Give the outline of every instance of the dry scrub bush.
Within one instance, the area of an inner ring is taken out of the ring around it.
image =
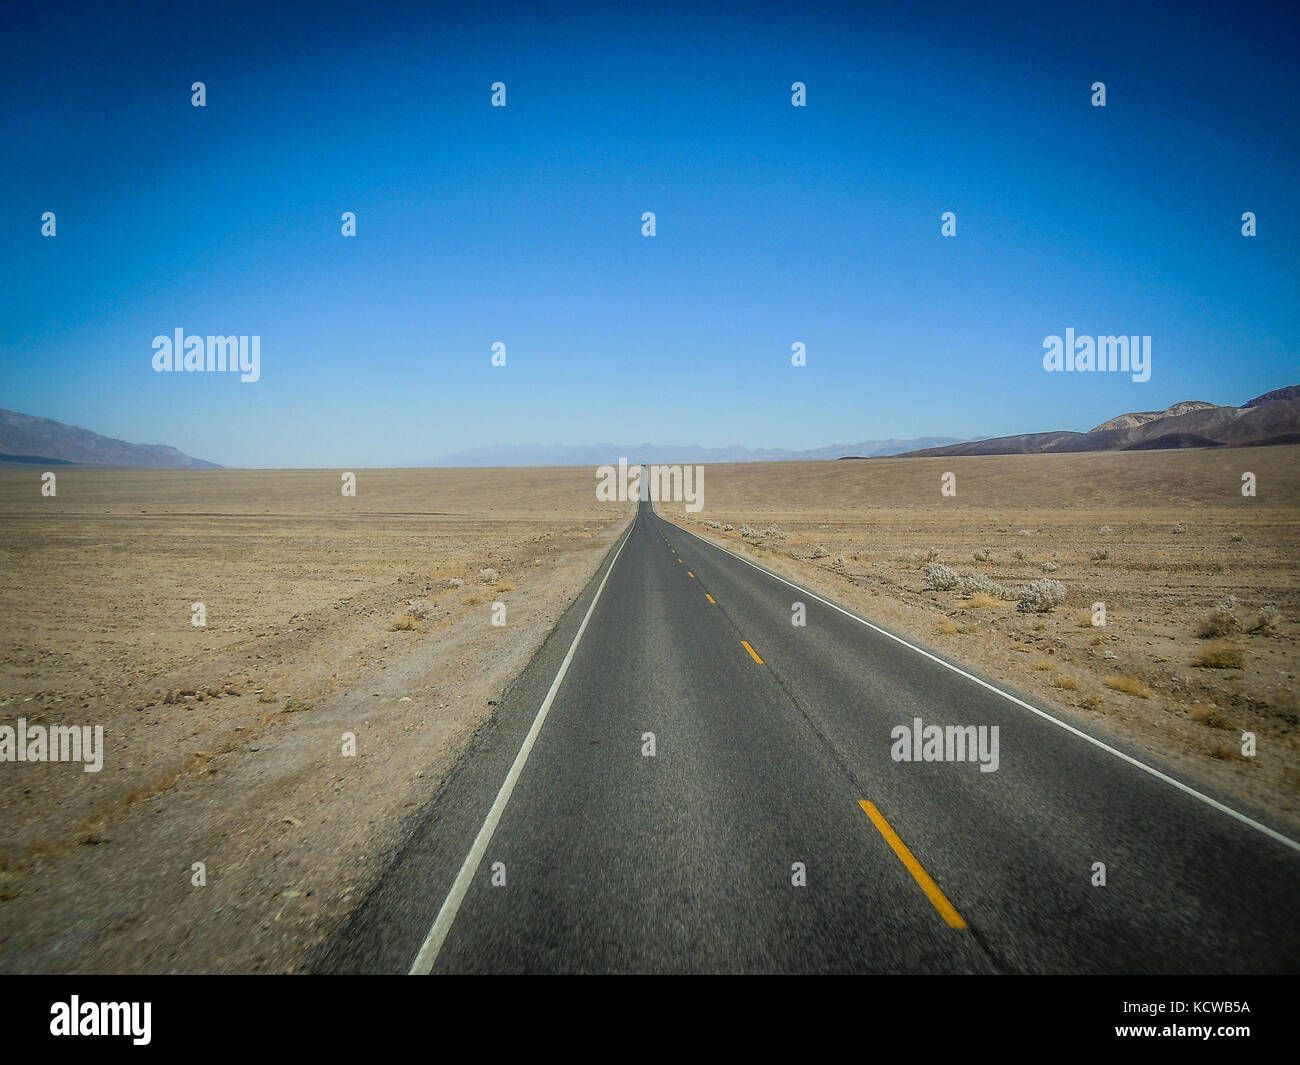
[[[942,564],[932,562],[926,565],[925,574],[925,586],[930,589],[940,591],[952,590],[957,587],[960,580],[959,574],[952,568]]]
[[[1238,601],[1236,596],[1230,595],[1218,603],[1202,625],[1200,631],[1201,638],[1220,637],[1235,634],[1241,630],[1241,623],[1237,611]]]
[[[1141,679],[1136,676],[1128,676],[1117,675],[1105,677],[1104,684],[1110,689],[1126,693],[1144,699],[1149,698],[1152,694]]]
[[[1205,647],[1194,659],[1194,665],[1202,668],[1221,669],[1244,669],[1244,649],[1228,643],[1213,643]]]
[[[1066,587],[1059,581],[1041,577],[1022,587],[1019,591],[1017,610],[1022,613],[1047,613],[1064,602],[1066,595]]]
[[[1277,622],[1279,614],[1277,606],[1273,604],[1265,604],[1259,610],[1256,620],[1249,630],[1252,633],[1262,635],[1275,635],[1277,631]]]

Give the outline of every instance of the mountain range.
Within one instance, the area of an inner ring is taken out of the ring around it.
[[[160,469],[221,469],[217,464],[194,458],[168,445],[134,444],[53,420],[0,409],[0,465],[9,466],[33,465],[147,468]]]
[[[664,464],[761,462],[830,460],[845,457],[872,457],[894,455],[910,450],[959,443],[959,437],[925,437],[908,440],[877,440],[805,450],[751,449],[739,446],[709,447],[694,445],[596,443],[588,445],[506,445],[472,448],[447,454],[418,465],[441,467],[541,466],[595,466],[617,463],[621,457],[632,463]]]
[[[627,458],[630,463],[714,463],[806,461],[893,456],[955,456],[1268,445],[1300,442],[1300,385],[1293,385],[1258,396],[1237,407],[1196,400],[1178,402],[1163,410],[1123,413],[1085,432],[1055,431],[962,441],[951,437],[875,440],[803,450],[759,449],[658,444],[502,445],[459,450],[416,465],[430,467],[548,466],[599,466]],[[169,445],[135,444],[48,419],[0,409],[0,466],[80,466],[167,469],[222,469],[218,464],[189,456]]]
[[[951,444],[905,452],[907,456],[947,456],[1029,454],[1121,450],[1151,450],[1173,448],[1275,445],[1300,442],[1300,384],[1277,389],[1248,401],[1239,407],[1218,405],[1202,401],[1182,401],[1163,410],[1131,413],[1117,416],[1085,432],[1060,431],[1023,434]]]

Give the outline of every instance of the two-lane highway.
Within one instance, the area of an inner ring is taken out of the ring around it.
[[[1289,912],[1300,883],[1300,848],[1021,703],[1007,694],[658,517],[643,503],[627,536],[504,700],[372,897],[322,955],[320,968],[337,971],[1168,972],[1293,972],[1300,964],[1300,938]],[[892,730],[927,725],[997,728],[997,761],[899,761]]]

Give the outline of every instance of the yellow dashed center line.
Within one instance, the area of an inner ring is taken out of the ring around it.
[[[748,642],[741,640],[742,644],[756,663],[763,664],[763,659],[759,656]]]
[[[716,604],[716,601],[710,594],[706,593],[705,594],[710,603]]]
[[[960,929],[966,927],[966,923],[874,805],[869,800],[860,800],[860,804],[885,839],[920,886],[937,910],[951,927]]]
[[[692,571],[688,571],[688,577],[694,579],[695,576]]]

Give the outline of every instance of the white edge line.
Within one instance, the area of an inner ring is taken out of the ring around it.
[[[1090,743],[1294,850],[1300,853],[1300,843],[1102,741],[945,660],[866,620],[846,609],[806,589],[669,519],[664,518],[676,527],[720,551],[812,598],[963,677],[1029,711]]]
[[[520,775],[526,763],[605,586],[621,552],[635,530],[636,518],[634,514],[631,526],[610,563],[516,757],[454,882],[407,975],[426,975],[431,971],[446,937],[456,917]]]

